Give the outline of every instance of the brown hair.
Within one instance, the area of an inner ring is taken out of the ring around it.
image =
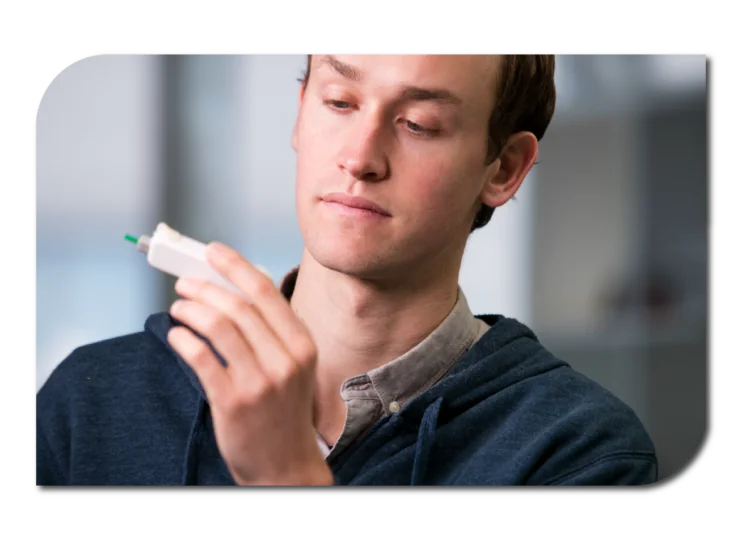
[[[519,132],[531,132],[540,142],[553,116],[556,102],[556,93],[554,77],[555,67],[555,55],[502,55],[495,90],[496,100],[489,121],[489,141],[486,165],[494,162],[509,138]],[[490,221],[495,208],[482,205],[475,217],[470,232],[482,227]],[[301,81],[304,86],[308,83],[312,55],[308,55],[306,71]]]

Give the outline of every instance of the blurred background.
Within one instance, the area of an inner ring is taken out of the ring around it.
[[[613,392],[635,410],[656,443],[662,479],[687,465],[703,442],[707,424],[707,62],[704,56],[600,56],[557,56],[557,109],[540,149],[539,161],[514,201],[496,211],[490,224],[472,235],[464,259],[460,282],[474,313],[503,313],[530,325],[548,349]],[[123,234],[150,234],[161,220],[197,240],[223,240],[269,271],[276,282],[299,261],[303,244],[294,211],[295,156],[290,144],[305,56],[91,56],[68,67],[51,83],[38,110],[37,133],[37,391],[60,361],[82,344],[141,330],[148,314],[169,308],[174,280],[147,266],[145,257],[123,239]]]

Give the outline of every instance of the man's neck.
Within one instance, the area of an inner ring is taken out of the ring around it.
[[[294,310],[307,326],[317,346],[318,351],[315,420],[316,427],[329,443],[333,445],[342,430],[345,408],[339,393],[342,383],[350,377],[382,365],[400,356],[424,340],[448,315],[457,301],[459,265],[453,265],[449,272],[442,274],[438,265],[436,278],[417,275],[393,282],[362,279],[324,268],[305,251],[291,301]]]

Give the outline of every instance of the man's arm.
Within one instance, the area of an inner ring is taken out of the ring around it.
[[[81,354],[81,349],[75,349],[57,365],[36,394],[36,451],[37,485],[69,485],[73,476],[71,469],[71,448],[72,426],[79,422],[74,413],[74,403],[80,403],[81,399],[77,393],[78,386],[74,383],[84,376],[90,365],[90,359]]]
[[[622,485],[643,485],[657,482],[657,463],[652,457],[639,454],[635,455],[629,454],[619,454],[603,458],[576,470],[567,472],[545,483],[545,485],[584,485],[599,486]]]
[[[35,484],[38,486],[52,486],[61,485],[66,484],[58,458],[54,453],[53,449],[46,434],[42,423],[37,413],[36,420],[36,431]]]

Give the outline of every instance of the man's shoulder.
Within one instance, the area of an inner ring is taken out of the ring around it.
[[[645,426],[633,408],[617,396],[595,381],[566,365],[542,374],[533,380],[527,408],[531,418],[538,419],[531,425],[534,435],[531,441],[535,449],[548,458],[532,477],[531,481],[538,484],[561,483],[611,484],[618,483],[649,483],[656,481],[657,469],[656,450]]]
[[[176,358],[167,345],[149,331],[139,331],[83,345],[75,349],[57,365],[39,392],[39,401],[72,401],[82,396],[99,395],[104,400],[107,396],[114,397],[122,393],[132,396],[138,392],[145,392],[153,388],[175,384],[175,380],[181,379],[185,381],[185,377],[177,377],[177,372],[182,370],[177,364]]]
[[[517,400],[523,409],[536,409],[547,419],[556,419],[566,417],[592,419],[609,416],[633,424],[639,421],[633,409],[602,385],[573,368],[567,358],[558,357],[524,325],[501,318],[497,323],[513,330],[508,331],[513,336],[511,340],[503,339],[503,334],[497,335],[494,325],[484,337],[495,343],[482,351],[472,363],[472,368],[490,380],[484,383],[492,386],[494,399],[503,393]]]
[[[602,426],[610,425],[615,427],[619,425],[640,427],[641,423],[635,411],[624,401],[597,382],[572,368],[568,363],[543,373],[525,382],[531,390],[527,398],[533,400],[533,406],[542,407],[552,418],[564,421],[583,424],[587,423]]]
[[[568,359],[559,358],[522,325],[504,320],[497,320],[475,358],[470,361],[470,370],[461,370],[457,391],[460,404],[467,394],[477,398],[469,406],[488,435],[481,438],[480,443],[501,452],[503,443],[516,449],[518,463],[539,463],[537,475],[531,479],[536,482],[548,483],[563,475],[600,463],[639,463],[641,467],[656,467],[655,448],[642,421],[629,405],[602,385],[571,367]],[[478,388],[471,387],[476,380]]]
[[[567,362],[516,383],[511,390],[518,398],[508,423],[516,433],[520,433],[524,460],[548,457],[534,472],[531,481],[535,483],[557,483],[583,473],[594,476],[586,482],[608,483],[621,482],[616,478],[611,479],[610,475],[624,474],[630,476],[637,473],[642,479],[640,484],[656,475],[656,454],[654,445],[641,419],[629,405],[603,386],[574,369]]]
[[[50,377],[54,377],[64,379],[86,377],[92,377],[101,372],[120,373],[124,374],[152,364],[151,359],[167,353],[162,344],[150,332],[140,331],[82,345],[73,350],[55,369]]]
[[[60,362],[39,391],[36,398],[37,442],[37,484],[83,483],[87,484],[139,482],[138,478],[148,478],[154,473],[168,470],[162,459],[168,460],[181,452],[196,410],[197,391],[177,357],[159,335],[152,331],[149,324],[146,330],[79,346]],[[151,458],[161,460],[151,471],[142,466]],[[174,480],[169,475],[166,484]],[[124,453],[131,458],[122,460]]]

